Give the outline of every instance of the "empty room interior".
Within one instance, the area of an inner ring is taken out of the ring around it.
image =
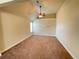
[[[0,59],[79,59],[79,0],[0,0]]]

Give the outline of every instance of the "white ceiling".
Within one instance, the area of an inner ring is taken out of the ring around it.
[[[39,1],[43,8],[42,7],[42,11],[48,14],[49,13],[56,13],[64,1],[65,0],[39,0]],[[35,2],[38,0],[33,0],[33,2],[37,10],[38,11],[39,11],[38,4]]]
[[[0,0],[0,4],[1,4],[13,1],[14,0]]]
[[[24,16],[30,15],[36,12],[39,12],[39,9],[37,3],[36,5],[36,0],[16,0],[13,2],[0,5],[3,12],[4,11],[8,12],[19,15]],[[42,3],[43,9],[42,7],[42,12],[43,12],[47,13],[45,14],[56,13],[64,1],[65,0],[40,0],[41,5]]]

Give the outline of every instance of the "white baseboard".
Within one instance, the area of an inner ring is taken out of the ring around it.
[[[58,40],[63,46],[68,52],[72,57],[73,59],[77,59],[74,55],[65,44],[63,44],[61,40]],[[55,37],[58,39],[57,36]]]
[[[55,36],[57,35],[52,35],[40,34],[32,34],[35,35],[46,36]]]
[[[2,55],[2,53],[8,50],[13,47],[25,40],[27,38],[31,37],[33,35],[31,34],[30,34],[24,38],[11,46],[2,51],[1,52],[0,54]]]

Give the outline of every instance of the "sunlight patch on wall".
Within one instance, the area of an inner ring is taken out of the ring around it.
[[[30,26],[30,32],[33,32],[33,26],[32,28],[33,24],[31,21]]]

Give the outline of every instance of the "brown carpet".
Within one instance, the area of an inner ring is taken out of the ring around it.
[[[57,40],[55,37],[47,36],[33,36],[25,40],[21,43],[14,47],[2,54],[4,55],[0,58],[2,59],[72,59],[72,58],[69,54]]]

